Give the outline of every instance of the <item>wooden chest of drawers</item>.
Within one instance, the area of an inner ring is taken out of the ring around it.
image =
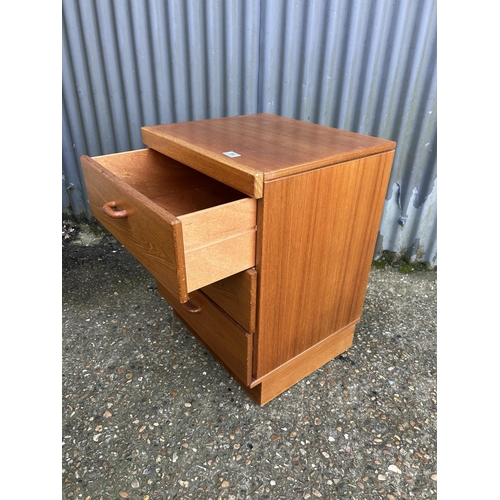
[[[185,324],[260,406],[264,404],[350,347],[361,313],[395,148],[394,142],[264,113],[141,128],[146,149],[91,158],[81,158],[92,214],[157,278],[158,290]]]

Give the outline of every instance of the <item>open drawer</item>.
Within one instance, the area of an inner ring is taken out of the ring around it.
[[[95,157],[82,156],[81,160],[91,209],[93,216],[117,238],[160,283],[182,303],[187,302],[188,293],[254,266],[255,262],[256,215],[256,200],[245,195],[152,149],[142,149],[128,152]]]

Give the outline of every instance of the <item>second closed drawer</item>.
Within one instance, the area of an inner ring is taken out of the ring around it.
[[[96,157],[81,156],[81,160],[91,209],[94,217],[116,237],[156,278],[172,294],[182,303],[188,301],[188,293],[255,266],[256,200],[151,149],[134,151]]]
[[[243,272],[234,275],[202,288],[202,291],[209,297],[222,309],[228,314],[249,333],[254,333],[256,320],[257,272],[254,267]]]
[[[224,366],[241,382],[248,387],[251,383],[252,359],[252,347],[253,335],[247,332],[200,290],[191,293],[189,302],[180,305],[161,283],[157,282],[158,291],[173,308],[177,314],[182,320]]]

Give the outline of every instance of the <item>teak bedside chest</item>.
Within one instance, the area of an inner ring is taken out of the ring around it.
[[[350,347],[361,313],[395,149],[394,142],[264,113],[143,127],[142,136],[146,149],[96,157],[81,157],[92,214],[155,276],[159,291],[185,324],[260,406],[266,403]]]

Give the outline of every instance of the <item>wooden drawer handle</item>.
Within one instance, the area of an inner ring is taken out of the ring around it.
[[[117,206],[117,205],[116,201],[110,201],[103,205],[103,207],[102,207],[104,211],[109,217],[117,219],[127,218],[128,214],[127,210],[115,210]]]
[[[197,295],[197,300],[195,303],[191,297],[190,299],[186,302],[181,305],[186,309],[187,312],[194,314],[200,313],[206,306],[206,302],[202,299],[200,300],[201,296]]]

